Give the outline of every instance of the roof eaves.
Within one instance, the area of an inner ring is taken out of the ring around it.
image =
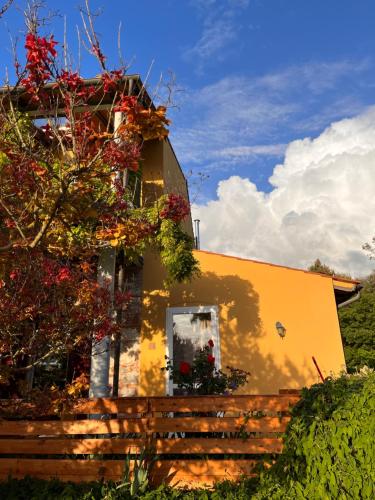
[[[195,252],[218,256],[235,259],[243,261],[250,262],[258,264],[266,265],[279,268],[288,269],[293,271],[297,271],[312,275],[319,276],[324,278],[328,278],[334,281],[338,281],[343,282],[352,283],[356,285],[361,282],[357,280],[353,280],[345,278],[341,278],[335,275],[330,275],[322,273],[319,273],[302,269],[263,261],[241,257],[203,250],[195,250]]]

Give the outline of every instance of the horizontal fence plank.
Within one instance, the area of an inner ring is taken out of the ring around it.
[[[169,460],[157,461],[154,465],[151,472],[151,480],[153,484],[159,484],[162,482],[174,487],[187,487],[192,488],[206,485],[211,485],[216,482],[226,479],[235,480],[245,476],[252,476],[254,468],[258,463],[256,460],[232,460],[228,459],[222,460]]]
[[[189,412],[213,412],[227,411],[231,412],[254,411],[286,412],[301,398],[296,395],[257,395],[253,396],[178,396],[158,398],[150,398],[151,411],[156,412],[176,412],[180,413]]]
[[[248,432],[258,432],[267,433],[284,432],[291,417],[274,417],[248,418],[240,417],[236,418],[232,417],[225,417],[221,418],[215,417],[181,417],[167,418],[157,417],[149,420],[150,429],[154,432],[164,433],[167,432],[237,432],[241,431]]]
[[[0,439],[0,454],[43,454],[47,455],[58,454],[115,454],[140,453],[146,444],[144,439],[120,439],[108,438],[86,439],[41,439]],[[282,448],[282,440],[278,438],[249,438],[245,440],[221,438],[170,438],[152,440],[152,451],[157,454],[245,454],[280,453]]]
[[[149,419],[143,418],[97,420],[88,419],[73,421],[64,420],[60,421],[0,421],[0,436],[63,435],[135,433],[145,433],[147,430],[160,433],[171,432],[237,432],[241,431],[270,433],[279,432],[284,432],[291,417],[264,417],[260,418],[228,417],[219,418],[215,417],[158,417]]]
[[[282,440],[278,438],[249,438],[245,440],[220,438],[178,438],[174,439],[160,439],[156,441],[156,452],[162,454],[252,454],[275,453],[280,453],[282,448]]]
[[[89,400],[82,400],[75,404],[73,408],[69,411],[73,414],[118,414],[116,413],[129,414],[146,413],[148,410],[148,398],[130,398],[101,398]]]
[[[26,475],[42,479],[58,478],[64,481],[72,481],[76,482],[100,480],[119,480],[123,477],[124,460],[67,460],[45,459],[0,459],[0,479],[5,479],[10,475],[15,478],[20,478]],[[212,484],[217,481],[225,479],[236,480],[244,475],[249,476],[253,475],[254,468],[258,462],[254,460],[170,460],[156,461],[153,465],[151,472],[151,483],[156,484],[164,483],[177,487],[187,486],[192,487]]]
[[[58,478],[64,481],[72,480],[77,482],[99,480],[103,478],[107,480],[119,480],[123,477],[124,464],[124,460],[95,460],[41,459],[6,459],[0,458],[0,478],[6,479],[11,473],[12,477],[19,478],[29,475],[33,477],[45,479],[54,478]]]
[[[85,399],[77,400],[73,406],[66,409],[65,412],[67,416],[81,414],[115,414],[119,413],[124,414],[140,414],[148,412],[148,397],[125,397],[123,398],[107,398]],[[43,416],[54,415],[55,411],[46,409],[40,410],[35,404],[22,401],[23,400],[0,400],[0,414],[13,415],[33,416],[38,415]]]
[[[0,439],[0,454],[43,454],[47,455],[52,454],[70,454],[74,455],[81,454],[116,454],[139,453],[142,448],[145,444],[145,441],[141,439],[117,439],[109,438],[87,439],[45,439],[42,438],[38,439]]]
[[[141,414],[150,412],[213,412],[228,411],[232,412],[253,411],[286,412],[300,399],[300,395],[290,394],[282,394],[280,395],[250,395],[228,396],[192,396],[140,397],[106,398],[78,400],[73,407],[67,410],[71,415],[84,414]],[[32,410],[36,408],[30,403],[25,403],[21,401],[5,400],[0,400],[0,410],[5,412],[7,407],[17,409],[12,413],[23,415],[29,411],[32,415]]]
[[[147,419],[143,418],[130,418],[128,419],[114,419],[100,420],[86,419],[82,420],[42,421],[10,421],[0,420],[0,436],[19,435],[29,436],[36,435],[45,435],[100,434],[133,433],[144,433],[147,429]]]

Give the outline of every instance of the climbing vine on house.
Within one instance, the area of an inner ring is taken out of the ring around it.
[[[106,283],[100,285],[97,280],[98,259],[102,251],[109,248],[134,260],[150,245],[159,251],[170,281],[182,281],[191,277],[199,270],[192,253],[193,241],[182,229],[181,223],[190,211],[187,200],[173,193],[161,197],[152,207],[134,207],[132,194],[125,180],[129,172],[136,172],[142,159],[142,147],[145,140],[164,140],[168,135],[168,121],[165,107],[145,104],[144,93],[130,96],[125,67],[110,69],[94,28],[88,6],[83,18],[88,50],[99,65],[100,74],[94,82],[84,80],[78,71],[64,63],[63,47],[53,36],[42,34],[37,3],[26,15],[25,63],[15,60],[16,82],[3,88],[0,97],[0,397],[24,397],[30,394],[30,376],[35,369],[67,355],[71,356],[69,396],[82,394],[87,386],[85,381],[92,343],[117,334],[119,327],[111,308],[112,300]],[[96,104],[105,97],[112,98],[107,110],[107,126],[98,124]],[[116,310],[124,310],[130,299],[129,293],[120,289],[115,293],[114,302]],[[66,391],[66,387],[50,386],[55,399]],[[45,119],[38,123],[26,110],[33,108]],[[112,125],[116,111],[123,117],[115,131]]]

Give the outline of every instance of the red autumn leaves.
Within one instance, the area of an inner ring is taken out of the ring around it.
[[[103,84],[103,89],[105,93],[111,91],[116,90],[118,85],[121,81],[121,80],[124,76],[124,71],[122,70],[113,70],[111,71],[107,71],[102,74],[101,77]]]
[[[33,355],[37,359],[44,351],[48,345],[55,346],[56,350],[63,349],[67,352],[77,349],[86,351],[92,340],[99,341],[105,336],[117,332],[118,326],[111,315],[109,307],[111,301],[108,290],[97,283],[88,264],[64,263],[53,257],[46,257],[43,253],[36,249],[31,253],[23,249],[18,249],[13,252],[14,261],[18,264],[8,273],[9,279],[0,283],[0,324],[2,331],[0,346],[0,353],[7,353],[11,350],[15,367],[21,361],[21,357]],[[116,307],[121,307],[132,299],[128,293],[119,293],[115,295]],[[22,351],[14,348],[25,339]]]
[[[153,206],[139,207],[132,183],[123,184],[122,173],[126,170],[137,171],[144,141],[148,139],[164,139],[168,134],[165,108],[149,109],[142,97],[129,96],[123,69],[109,71],[104,66],[105,58],[97,44],[91,49],[101,63],[101,73],[94,88],[74,70],[62,67],[55,48],[57,43],[53,38],[40,36],[36,33],[28,33],[25,40],[26,56],[25,66],[15,63],[18,82],[2,99],[2,103],[14,102],[14,114],[5,104],[0,111],[0,357],[10,359],[12,368],[0,382],[0,394],[22,394],[24,385],[17,386],[24,378],[23,371],[29,362],[39,367],[40,361],[66,355],[89,359],[91,343],[116,333],[126,324],[127,313],[116,321],[111,308],[126,312],[131,296],[125,289],[115,293],[114,302],[105,287],[98,284],[96,267],[101,249],[111,245],[138,255],[148,243],[159,249],[174,248],[182,239],[169,221],[178,224],[189,212],[188,202],[178,195],[162,196]],[[112,99],[110,111],[99,121],[97,110],[90,105],[105,95],[106,102]],[[47,121],[41,127],[23,112],[23,106],[36,109]],[[120,127],[114,132],[113,121],[115,108],[127,115]],[[142,177],[130,175],[138,187]],[[185,254],[192,251],[187,244]],[[173,238],[167,237],[173,231]]]
[[[37,94],[38,88],[46,83],[51,77],[51,71],[50,66],[57,54],[55,47],[57,44],[52,35],[47,41],[47,38],[38,36],[32,33],[27,33],[25,45],[26,53],[26,58],[27,62],[25,68],[27,75],[21,82],[25,87],[27,92],[31,93],[35,99],[38,99]]]
[[[159,214],[162,219],[169,219],[175,222],[179,222],[185,218],[190,212],[190,209],[186,199],[179,195],[175,194],[169,194],[164,207]]]

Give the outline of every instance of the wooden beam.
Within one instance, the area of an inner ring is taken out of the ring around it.
[[[89,438],[83,439],[38,438],[40,439],[0,439],[0,454],[43,454],[47,455],[56,454],[74,454],[78,455],[85,454],[126,454],[131,453],[136,454],[140,453],[147,443],[145,439],[102,438],[94,439]],[[249,438],[244,440],[238,439],[216,438],[166,438],[150,441],[153,446],[152,451],[160,455],[167,454],[247,454],[282,453],[282,440],[278,438]]]

